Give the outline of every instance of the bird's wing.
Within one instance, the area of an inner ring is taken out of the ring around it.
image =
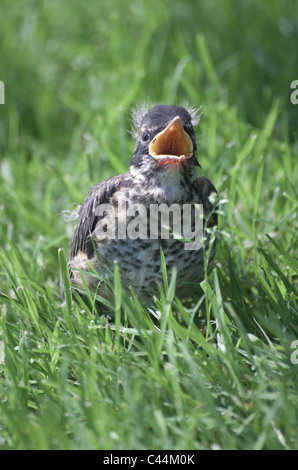
[[[68,258],[70,259],[75,257],[79,251],[86,253],[88,258],[90,258],[94,251],[93,244],[90,236],[94,230],[99,219],[99,218],[96,214],[96,210],[100,204],[104,204],[109,203],[110,199],[122,182],[124,175],[118,175],[120,176],[112,177],[102,182],[95,184],[90,190],[80,209],[78,222],[71,242]]]
[[[214,186],[207,178],[203,177],[199,177],[195,182],[196,189],[199,193],[203,206],[204,214],[204,218],[207,226],[210,227],[217,226],[218,218],[217,214],[218,202],[218,194]]]

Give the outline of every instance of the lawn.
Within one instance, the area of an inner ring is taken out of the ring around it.
[[[298,449],[298,242],[298,141],[298,105],[291,103],[291,83],[298,78],[298,4],[293,1],[222,0],[146,1],[37,1],[3,0],[0,22],[0,80],[5,84],[5,104],[0,104],[0,449]],[[116,269],[114,283],[115,300],[107,305],[109,315],[100,315],[90,292],[88,302],[77,296],[60,299],[60,272],[66,285],[66,255],[75,224],[64,215],[81,204],[89,188],[97,182],[127,170],[134,146],[131,130],[131,109],[141,102],[202,106],[202,118],[197,128],[199,173],[212,181],[220,193],[218,244],[215,268],[196,293],[183,302],[174,296],[175,276],[169,272],[150,312],[134,297],[124,292]]]

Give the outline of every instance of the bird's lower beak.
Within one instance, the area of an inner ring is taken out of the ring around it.
[[[155,136],[149,147],[149,154],[156,160],[160,162],[160,164],[173,162],[184,163],[187,159],[193,155],[193,143],[189,135],[184,130],[179,117],[177,116],[170,122],[166,128]]]

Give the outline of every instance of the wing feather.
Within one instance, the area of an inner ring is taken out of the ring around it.
[[[92,256],[93,252],[93,246],[90,236],[94,230],[99,219],[96,215],[96,208],[101,204],[108,203],[115,192],[123,180],[124,175],[119,175],[121,176],[112,177],[93,186],[90,190],[80,209],[78,222],[71,242],[68,258],[70,259],[75,257],[79,251],[86,253],[89,259]]]
[[[217,191],[212,183],[205,177],[199,177],[195,182],[198,191],[202,202],[207,226],[210,227],[217,226],[218,220],[217,212],[218,204],[218,195]]]

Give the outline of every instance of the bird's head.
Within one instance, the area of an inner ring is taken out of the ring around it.
[[[136,144],[131,164],[131,168],[135,171],[140,171],[148,173],[153,173],[171,171],[186,171],[194,168],[198,163],[195,155],[196,149],[196,137],[192,121],[192,116],[190,112],[183,107],[172,105],[157,105],[148,111],[139,122],[136,137]]]

